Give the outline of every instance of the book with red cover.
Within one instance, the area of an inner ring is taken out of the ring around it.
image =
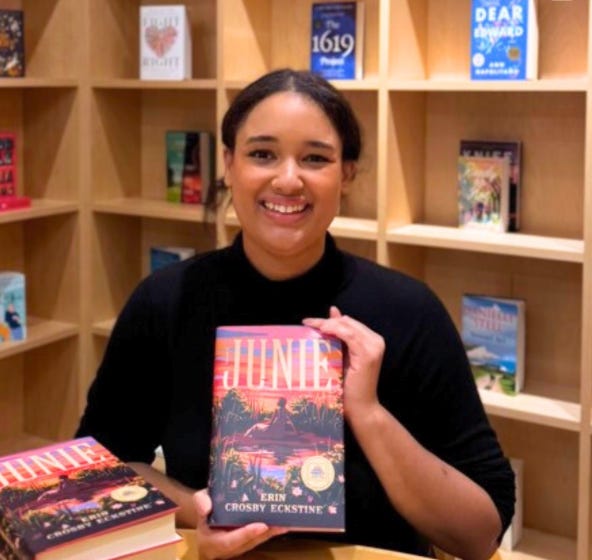
[[[0,212],[3,211],[20,209],[27,208],[31,206],[31,201],[30,197],[24,196],[0,196]]]
[[[345,510],[343,419],[343,374],[341,342],[309,327],[299,325],[289,326],[265,325],[261,326],[219,326],[216,332],[213,396],[213,423],[210,456],[209,490],[213,504],[209,525],[219,527],[234,527],[257,521],[294,530],[339,532],[344,530]]]
[[[16,143],[15,134],[10,132],[0,131],[0,197],[16,195]]]
[[[4,548],[13,551],[16,558],[23,560],[80,560],[88,558],[100,560],[129,556],[145,551],[160,560],[175,560],[175,545],[179,538],[175,530],[175,513],[177,506],[157,489],[91,437],[85,437],[7,456],[0,457],[0,535]]]

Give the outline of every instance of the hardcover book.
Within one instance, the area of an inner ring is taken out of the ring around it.
[[[521,391],[524,381],[525,326],[525,301],[517,299],[490,297],[479,295],[464,295],[462,299],[461,334],[476,384],[481,389],[490,390],[510,395],[514,395]]]
[[[536,79],[538,70],[538,31],[536,7],[536,0],[472,0],[471,11],[470,74],[472,80],[513,80]]]
[[[140,78],[144,80],[177,80],[190,79],[192,71],[192,45],[190,27],[185,5],[151,5],[140,7]]]
[[[191,204],[204,204],[211,189],[213,189],[215,164],[214,159],[214,142],[213,137],[209,132],[201,131],[166,131],[166,141],[167,200],[171,202],[181,202]]]
[[[150,272],[153,272],[161,268],[163,268],[172,264],[191,257],[195,255],[195,249],[188,247],[157,246],[159,247],[150,247]]]
[[[16,195],[16,142],[14,133],[0,131],[0,197],[5,196],[12,196]]]
[[[81,560],[86,559],[103,560],[137,554],[141,551],[155,558],[175,560],[175,545],[180,540],[175,531],[174,515],[177,506],[129,467],[91,437],[72,440],[0,458],[0,536],[7,547],[21,560]]]
[[[490,157],[466,156],[460,155],[458,159],[457,171],[458,175],[458,189],[459,227],[498,232],[504,232],[508,230],[509,224],[509,212],[510,202],[509,197],[510,159],[506,157]]]
[[[460,145],[460,156],[467,156],[492,157],[505,157],[509,159],[510,170],[509,171],[509,202],[508,231],[520,231],[520,205],[521,193],[522,145],[520,141],[501,141],[479,140],[461,140]]]
[[[0,272],[0,342],[13,341],[21,341],[26,339],[27,332],[25,274],[11,271]]]
[[[214,505],[209,523],[216,527],[234,527],[257,521],[294,530],[339,532],[344,530],[344,506],[343,383],[342,348],[339,340],[321,335],[317,330],[304,326],[230,326],[218,327],[216,333],[213,396],[213,427],[211,444],[209,490]]]
[[[0,9],[0,77],[23,77],[25,73],[24,32],[24,14],[22,10],[18,10]]]
[[[361,79],[363,74],[364,24],[364,2],[323,2],[312,4],[311,31],[311,44],[310,65],[311,71],[322,76],[327,79]]]

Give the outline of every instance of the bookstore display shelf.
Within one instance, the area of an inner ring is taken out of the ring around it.
[[[77,212],[79,208],[78,203],[73,201],[64,201],[48,199],[31,199],[31,207],[0,212],[0,224],[24,221],[32,219],[41,218],[52,216]]]
[[[175,221],[201,222],[206,221],[206,214],[203,206],[197,205],[171,203],[164,200],[159,200],[136,197],[129,197],[127,198],[120,198],[97,201],[93,202],[93,211],[100,213],[113,214],[151,218],[157,218]]]
[[[77,88],[79,84],[77,80],[68,78],[46,78],[25,77],[19,78],[5,79],[0,81],[0,89],[15,89],[56,88],[64,88],[68,89]]]
[[[96,89],[112,89],[171,90],[179,89],[184,90],[214,90],[217,86],[217,81],[214,79],[196,79],[179,81],[165,80],[143,80],[132,78],[127,79],[121,78],[114,78],[97,79],[92,81],[92,86]]]
[[[562,261],[567,262],[582,263],[584,259],[584,241],[579,239],[560,238],[525,234],[521,233],[499,233],[483,232],[472,230],[426,224],[410,224],[387,229],[387,241],[429,247],[446,248],[460,250],[476,251],[487,253]]]
[[[455,77],[448,76],[440,78],[434,77],[427,79],[389,79],[387,88],[391,91],[426,91],[493,92],[586,92],[588,87],[587,77],[574,77],[570,79],[542,79],[523,81],[472,81],[463,76]]]
[[[27,337],[24,341],[9,341],[0,343],[0,359],[2,359],[34,349],[67,338],[75,336],[79,333],[79,326],[76,324],[53,320],[49,320],[28,316]]]

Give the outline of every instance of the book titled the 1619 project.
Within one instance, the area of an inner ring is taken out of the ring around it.
[[[213,422],[210,459],[209,490],[214,507],[208,523],[216,527],[236,527],[252,522],[263,522],[273,526],[288,527],[292,530],[342,532],[345,524],[345,493],[343,427],[343,367],[341,342],[309,327],[299,325],[289,326],[218,326],[216,333],[213,393]]]

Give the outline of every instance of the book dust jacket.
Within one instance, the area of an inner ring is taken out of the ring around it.
[[[92,438],[85,437],[0,458],[0,541],[4,541],[18,558],[37,558],[56,548],[128,525],[165,515],[171,515],[178,507],[159,491]]]
[[[209,489],[213,504],[210,526],[233,527],[257,521],[304,531],[343,531],[345,522],[344,498],[345,494],[343,428],[343,371],[341,342],[307,326],[229,326],[217,328],[216,335],[213,395],[213,422],[210,461]]]

